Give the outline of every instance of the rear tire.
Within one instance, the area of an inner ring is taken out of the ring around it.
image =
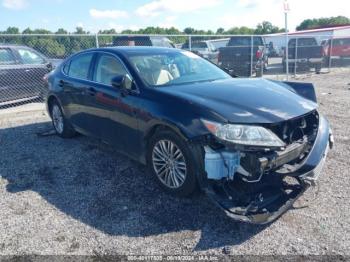
[[[195,163],[193,155],[185,141],[172,131],[168,130],[162,130],[155,133],[150,139],[148,143],[147,156],[147,166],[149,171],[153,176],[161,187],[167,192],[173,195],[182,197],[191,195],[196,190],[197,186]]]
[[[320,74],[322,66],[321,64],[317,64],[315,67],[315,70],[316,74]]]
[[[69,122],[64,115],[61,107],[57,100],[55,100],[51,103],[50,108],[50,114],[52,121],[52,123],[57,135],[63,138],[69,138],[73,137],[77,134],[76,133],[72,126]]]

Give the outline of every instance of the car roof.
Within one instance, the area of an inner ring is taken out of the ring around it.
[[[10,44],[1,44],[0,42],[0,48],[27,48],[29,49],[30,47],[24,45]]]
[[[117,47],[108,47],[100,48],[90,49],[90,51],[106,51],[115,53],[120,54],[128,55],[143,54],[150,54],[155,53],[153,54],[168,53],[175,53],[182,52],[184,51],[179,49],[173,48],[158,47],[148,46],[119,46]]]

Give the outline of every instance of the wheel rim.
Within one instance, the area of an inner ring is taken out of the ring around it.
[[[54,105],[52,109],[52,116],[53,124],[55,128],[55,129],[60,135],[63,131],[64,127],[63,117],[60,108],[56,105]]]
[[[159,180],[166,186],[170,188],[174,189],[178,188],[182,186],[186,178],[187,170],[186,162],[183,154],[176,144],[168,140],[159,140],[155,145],[153,149],[152,156],[153,167],[156,174]]]

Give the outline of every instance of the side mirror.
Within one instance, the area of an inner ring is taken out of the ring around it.
[[[123,75],[119,75],[113,78],[112,77],[111,84],[114,87],[122,90],[123,94],[127,94],[132,88],[133,84],[133,79],[132,81],[131,77],[127,74]]]
[[[54,69],[54,66],[52,62],[48,62],[46,65],[46,66],[50,72],[51,71]]]

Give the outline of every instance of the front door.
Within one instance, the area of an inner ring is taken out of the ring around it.
[[[99,119],[96,124],[97,124],[100,130],[102,139],[115,147],[119,150],[124,152],[132,156],[137,157],[137,153],[140,145],[140,136],[138,129],[137,111],[139,104],[138,93],[132,93],[126,96],[123,96],[119,89],[111,85],[112,78],[118,75],[123,75],[128,74],[128,72],[122,61],[114,55],[101,52],[97,58],[94,70],[93,79],[95,86],[96,95],[92,96],[87,95],[86,106],[91,107]]]

